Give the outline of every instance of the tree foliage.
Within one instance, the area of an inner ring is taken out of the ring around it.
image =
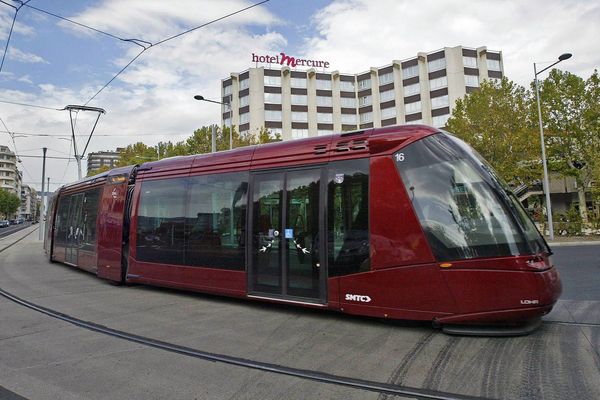
[[[585,193],[592,181],[600,182],[600,79],[596,70],[587,81],[571,73],[553,69],[547,78],[540,84],[540,101],[548,151],[549,168],[565,176],[573,176],[577,182],[579,198],[581,216],[584,223],[588,222]]]
[[[473,92],[464,98],[457,100],[452,115],[447,122],[447,129],[474,147],[496,170],[507,182],[517,185],[523,183],[529,184],[539,179],[541,172],[541,168],[538,162],[540,149],[539,140],[529,114],[530,94],[523,88],[504,77],[498,84],[488,80],[482,82],[480,90]]]
[[[129,145],[125,149],[121,151],[120,159],[117,165],[122,166],[137,164],[141,164],[148,161],[152,161],[170,157],[187,155],[208,153],[212,151],[212,126],[204,126],[195,130],[192,135],[183,141],[173,143],[170,141],[164,142],[160,142],[155,146],[149,146],[141,142]],[[279,134],[272,135],[267,129],[261,129],[258,135],[246,134],[240,134],[234,127],[232,140],[233,148],[237,148],[246,146],[273,142],[282,140]],[[216,147],[217,151],[229,150],[229,136],[230,128],[225,126],[216,128]]]
[[[3,189],[0,189],[0,215],[5,219],[12,215],[19,209],[20,203],[20,198],[12,192],[7,191]]]
[[[85,176],[90,177],[96,175],[109,170],[111,169],[110,167],[106,165],[103,165],[99,167],[99,168],[87,171],[87,175]]]

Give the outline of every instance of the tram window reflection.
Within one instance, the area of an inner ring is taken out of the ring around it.
[[[370,267],[369,222],[369,159],[358,159],[331,163],[329,167],[328,202],[328,240],[329,276],[336,276],[368,271]]]
[[[169,264],[183,264],[184,234],[184,219],[187,178],[182,178],[164,180],[148,181],[142,183],[140,204],[138,213],[137,234],[137,260],[142,261]]]
[[[186,248],[185,255],[186,265],[238,270],[243,270],[245,266],[246,209],[247,201],[248,173],[229,173],[227,174],[199,176],[190,178],[190,191],[185,223],[186,227]]]

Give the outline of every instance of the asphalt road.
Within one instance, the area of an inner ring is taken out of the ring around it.
[[[582,245],[578,246],[563,246],[551,248],[554,251],[553,260],[560,272],[563,288],[562,300],[600,301],[600,245]]]
[[[283,306],[141,286],[117,287],[66,265],[47,263],[35,233],[0,254],[0,288],[29,301],[74,317],[116,329],[204,351],[341,376],[491,399],[600,399],[600,303],[591,287],[585,300],[573,299],[594,278],[594,248],[555,248],[556,259],[565,283],[564,295],[540,329],[529,336],[514,338],[480,338],[447,336],[425,324],[396,322]],[[21,396],[27,399],[99,399],[116,398],[139,399],[396,399],[389,395],[192,358],[111,337],[76,326],[29,309],[0,296],[0,396]],[[568,322],[584,322],[588,325],[573,325]]]
[[[9,227],[1,228],[0,229],[0,238],[3,237],[10,235],[28,227],[31,225],[31,222],[23,222],[25,223],[14,225],[10,225]]]

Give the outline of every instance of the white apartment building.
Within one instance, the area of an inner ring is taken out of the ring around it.
[[[37,194],[36,190],[28,185],[23,184],[21,188],[21,205],[19,213],[20,217],[27,220],[31,219],[35,219],[37,211]]]
[[[283,65],[288,56],[282,57],[281,63],[269,64],[265,67],[255,67],[239,73],[231,73],[229,77],[221,81],[222,102],[232,105],[232,116],[227,106],[222,106],[222,124],[228,127],[231,117],[241,133],[258,133],[263,127],[274,133],[280,133],[283,140],[330,134],[337,132],[399,124],[425,124],[444,127],[456,100],[477,89],[484,79],[501,79],[503,75],[502,52],[489,50],[485,47],[473,48],[458,46],[445,48],[427,53],[419,53],[415,56],[404,60],[395,60],[390,64],[357,73],[328,72],[314,69],[302,70]],[[260,59],[276,60],[267,56]]]
[[[17,169],[17,161],[15,153],[10,150],[7,146],[0,145],[0,188],[7,190],[15,194],[20,196],[21,177],[20,173]]]
[[[87,157],[87,171],[96,170],[103,166],[106,166],[112,169],[116,166],[120,158],[120,152],[124,148],[117,148],[116,151],[101,151],[97,152],[89,153]]]

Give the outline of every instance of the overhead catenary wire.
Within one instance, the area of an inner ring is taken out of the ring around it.
[[[35,104],[18,102],[5,100],[0,100],[0,103],[10,104],[23,106],[26,107],[30,107],[34,108],[45,109],[55,111],[60,111],[64,110],[61,108],[50,107],[37,105]]]
[[[8,51],[9,45],[14,27],[18,13],[23,6],[27,4],[30,0],[24,1],[26,2],[19,1],[20,5],[18,7],[14,5],[8,3],[2,0],[0,0],[3,4],[7,5],[15,9],[15,11],[12,22],[9,32],[4,52],[3,53],[2,59],[0,63],[0,72],[2,71],[3,65]]]
[[[87,101],[84,104],[84,106],[88,105],[93,100],[108,86],[132,64],[146,51],[153,47],[155,47],[164,43],[194,31],[215,23],[263,4],[271,0],[264,0],[225,15],[202,24],[189,29],[185,31],[169,37],[155,43],[145,42],[146,43],[150,43],[145,47],[138,43],[135,39],[130,40],[144,48],[105,84]]]

